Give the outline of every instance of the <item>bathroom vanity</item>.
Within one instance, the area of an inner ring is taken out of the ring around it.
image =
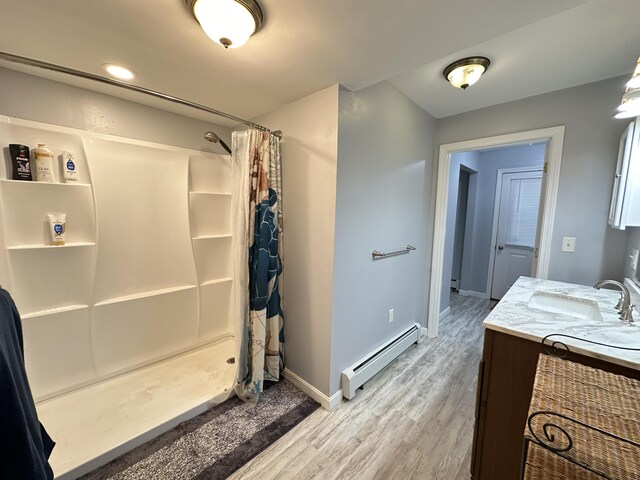
[[[640,380],[640,351],[624,350],[584,342],[564,335],[581,338],[605,344],[640,349],[640,319],[636,316],[636,323],[626,323],[619,320],[615,306],[620,296],[619,292],[532,278],[521,277],[484,321],[485,333],[483,355],[479,365],[471,471],[473,480],[517,480],[519,475],[524,431],[532,390],[538,355],[552,351],[552,341],[563,342],[556,345],[567,360]],[[557,334],[547,339],[547,347],[541,343],[544,337]]]

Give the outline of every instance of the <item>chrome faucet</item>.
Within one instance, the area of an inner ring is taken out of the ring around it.
[[[613,280],[603,280],[594,285],[594,288],[599,289],[606,285],[612,285],[617,287],[621,290],[622,294],[621,300],[616,306],[620,315],[620,319],[624,321],[629,323],[633,322],[633,315],[632,317],[633,306],[630,302],[630,294],[628,288],[623,284],[617,281]]]

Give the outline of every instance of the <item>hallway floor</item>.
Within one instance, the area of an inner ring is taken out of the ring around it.
[[[460,480],[469,478],[477,370],[481,354],[483,333],[482,322],[490,311],[488,300],[451,295],[451,313],[440,323],[440,337],[413,346],[382,372],[365,385],[364,391],[358,391],[356,397],[332,412],[320,409],[229,478],[235,480],[258,478],[262,480],[307,479],[383,479]]]

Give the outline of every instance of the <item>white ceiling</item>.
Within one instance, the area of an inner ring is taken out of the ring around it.
[[[121,0],[97,1],[3,0],[0,18],[0,50],[102,75],[101,65],[108,62],[126,64],[139,74],[134,83],[250,119],[338,82],[354,90],[388,79],[429,112],[439,117],[630,72],[640,51],[640,0],[500,0],[482,1],[460,0],[405,0],[393,2],[386,0],[259,0],[265,14],[265,26],[242,49],[226,50],[208,40],[181,0]],[[441,71],[448,62],[467,54],[484,54],[492,58],[492,66],[480,83],[463,92],[451,87],[441,78]],[[34,70],[38,74],[186,114],[186,109],[108,87]],[[192,112],[194,117],[214,119]]]
[[[418,104],[437,118],[444,117],[522,98],[605,79],[632,72],[640,52],[640,0],[594,0],[460,51],[391,79],[392,83]],[[493,60],[490,68],[479,82],[465,91],[453,88],[445,81],[442,72],[444,67],[455,60],[472,55],[483,55]]]

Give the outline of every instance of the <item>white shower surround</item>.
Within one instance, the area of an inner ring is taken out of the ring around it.
[[[79,389],[129,371],[135,374],[142,367],[219,341],[221,345],[232,341],[234,326],[231,216],[232,184],[232,164],[229,157],[215,154],[0,116],[0,137],[2,144],[21,143],[32,147],[45,142],[57,155],[63,150],[73,151],[79,172],[79,184],[50,184],[11,180],[9,149],[0,168],[0,283],[11,292],[22,315],[27,373],[36,402],[50,406],[60,394],[74,395]],[[54,212],[67,213],[66,246],[50,246],[45,216]],[[230,384],[224,386],[217,380],[212,383],[210,402],[233,384],[227,367],[219,369]]]

